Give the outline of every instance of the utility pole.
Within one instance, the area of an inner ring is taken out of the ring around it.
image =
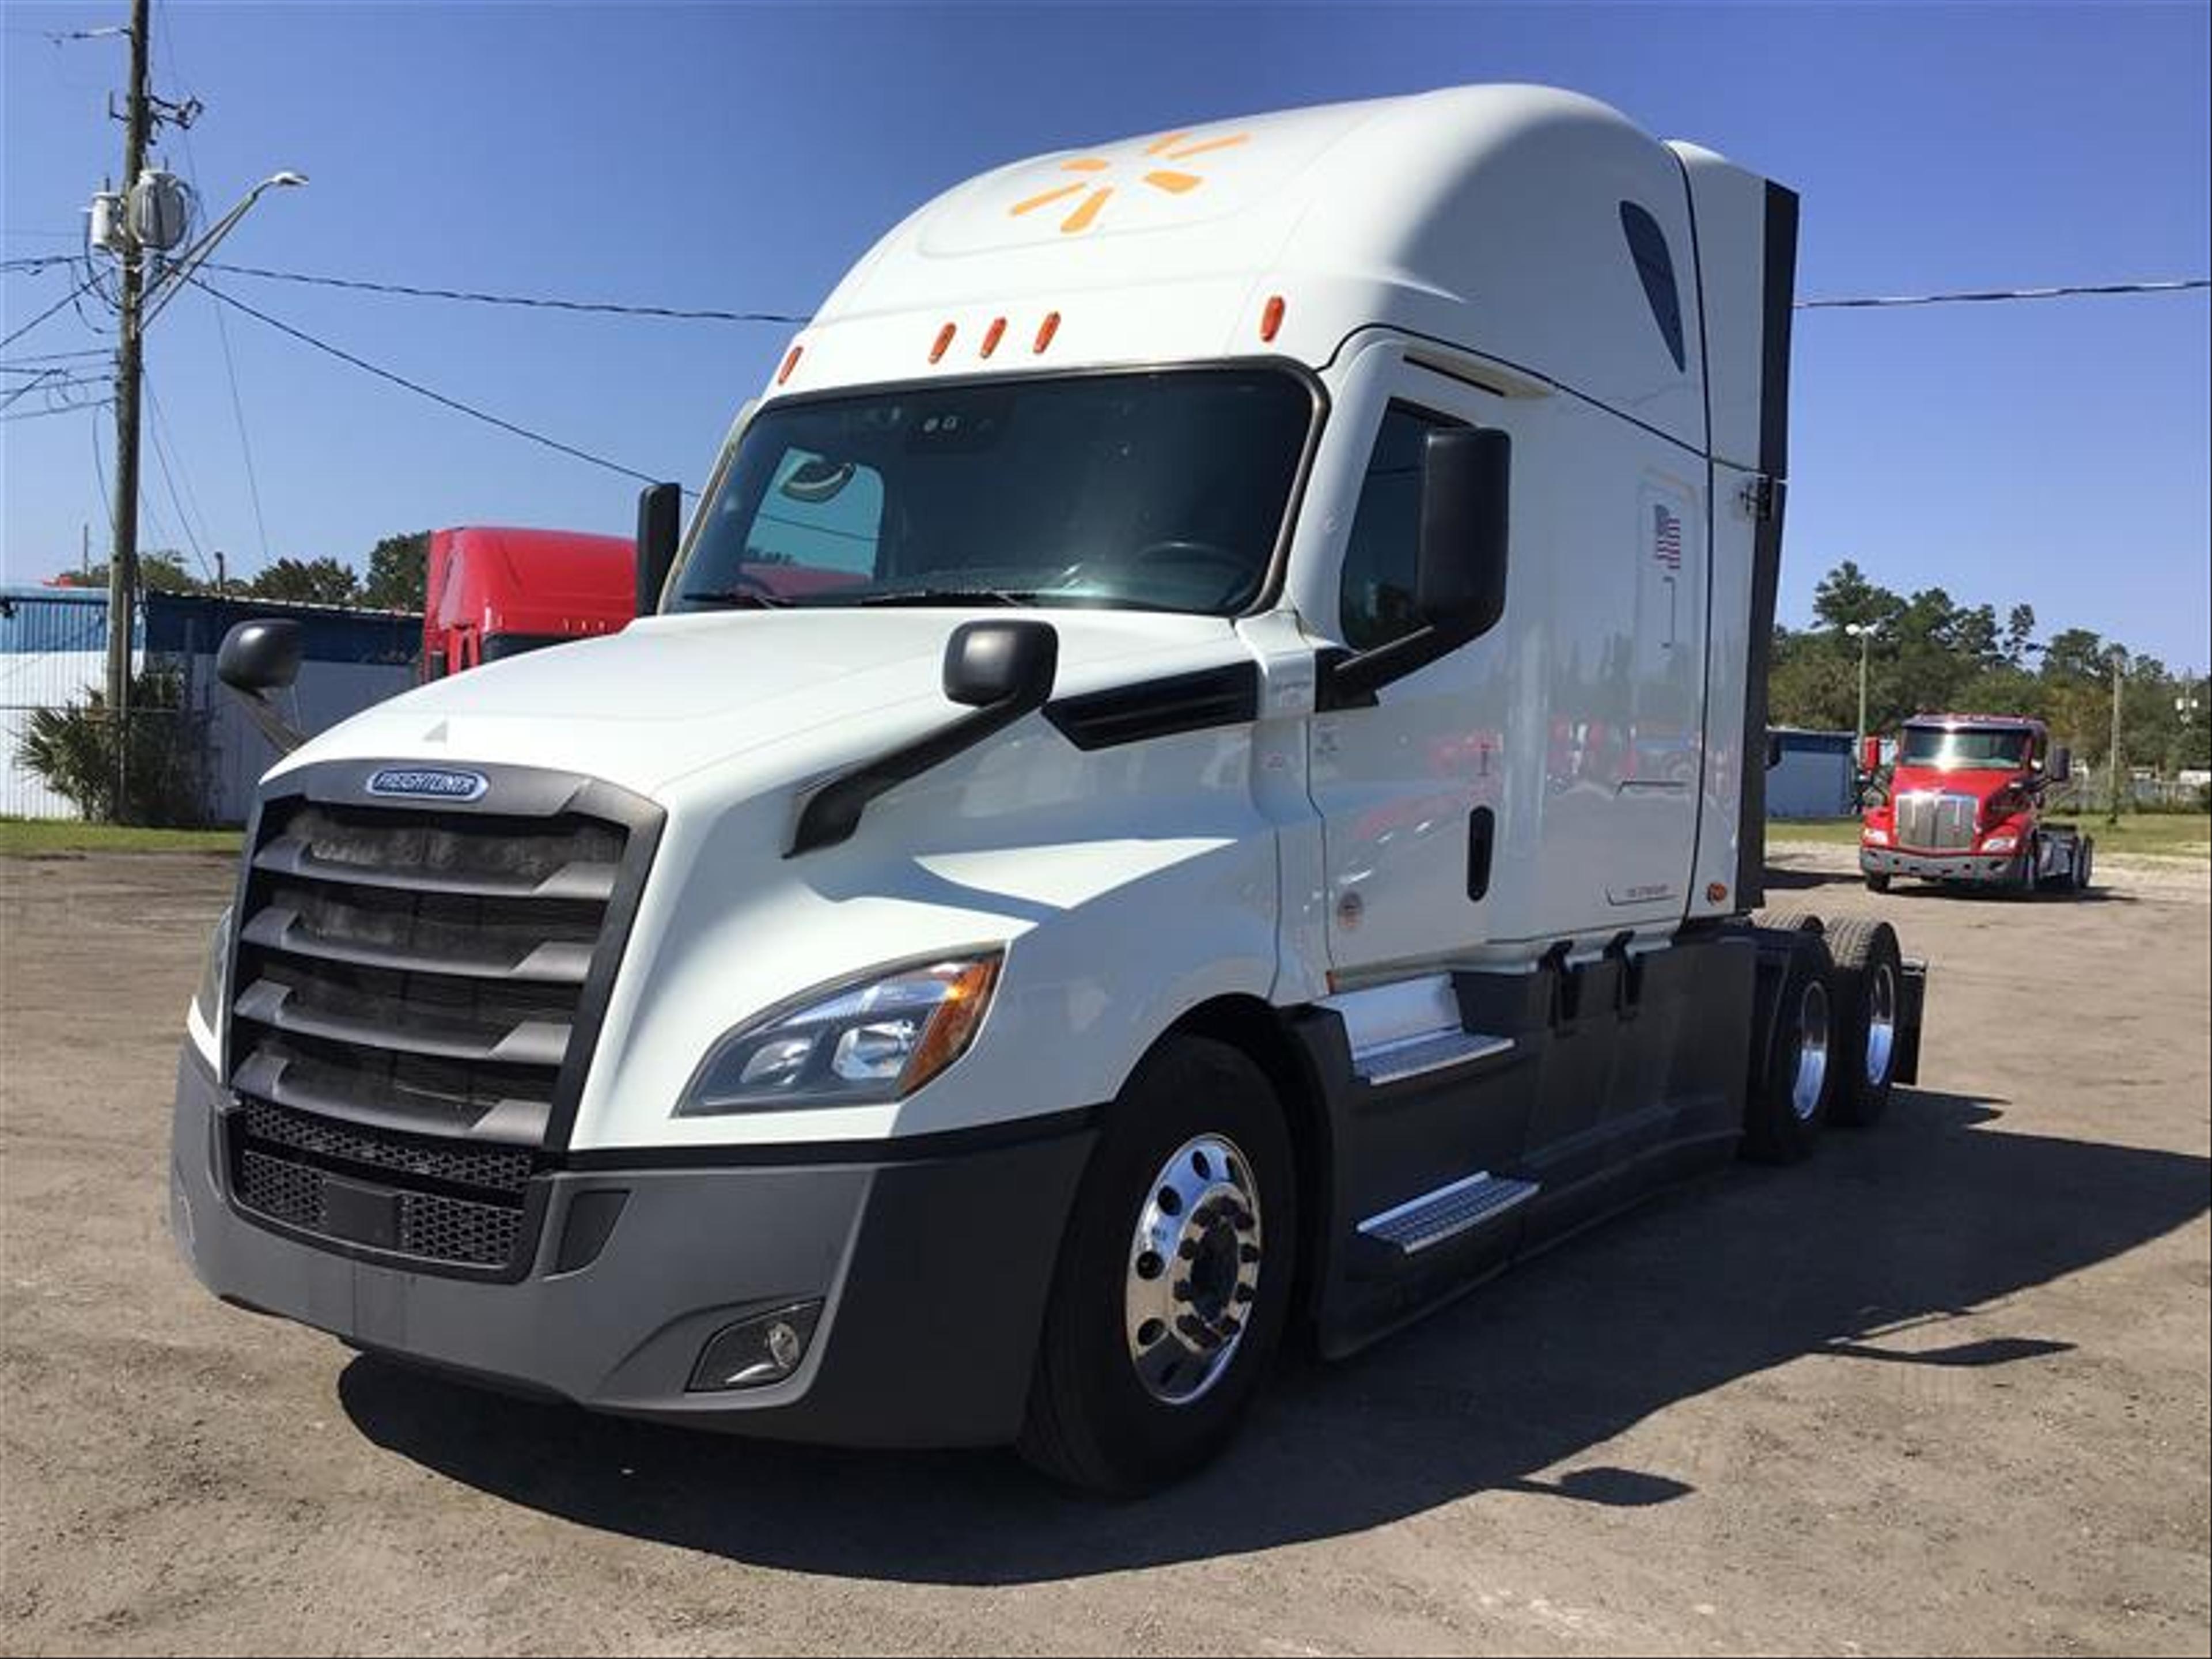
[[[108,578],[107,642],[105,693],[115,742],[116,785],[109,816],[118,823],[125,817],[130,743],[130,670],[137,585],[140,404],[143,366],[140,313],[144,274],[143,248],[127,229],[122,252],[120,319],[116,363],[116,463],[112,537]],[[152,117],[149,98],[150,0],[132,0],[131,83],[128,97],[123,185],[126,201],[144,167]]]
[[[2107,823],[2117,826],[2119,818],[2123,769],[2122,741],[2122,702],[2126,653],[2123,647],[2115,645],[2111,651],[2112,674],[2112,700],[2110,747],[2108,756],[2110,774]]]
[[[216,591],[218,598],[227,597],[228,591],[226,562],[226,556],[222,550],[217,549],[213,555],[216,571]]]

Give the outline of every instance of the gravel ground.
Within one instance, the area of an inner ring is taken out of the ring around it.
[[[1108,1507],[1060,1497],[1004,1455],[861,1455],[708,1439],[493,1398],[349,1354],[328,1338],[215,1304],[176,1260],[164,1232],[167,1109],[180,1015],[229,866],[187,856],[0,860],[0,1647],[9,1651],[781,1651],[1173,1652],[2206,1651],[2208,1641],[2208,1090],[2212,1088],[2212,907],[2204,865],[2112,866],[2085,902],[1863,894],[1843,849],[1782,854],[1777,902],[1887,915],[1936,968],[1923,1081],[1872,1133],[1832,1136],[1807,1167],[1717,1173],[1553,1251],[1355,1363],[1290,1366],[1232,1456],[1195,1483],[1144,1505]]]

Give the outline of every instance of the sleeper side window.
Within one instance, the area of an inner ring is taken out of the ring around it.
[[[1394,401],[1385,411],[1361,489],[1344,557],[1341,579],[1340,623],[1344,641],[1356,651],[1366,651],[1411,633],[1422,624],[1415,604],[1422,471],[1426,440],[1430,432],[1461,427],[1463,422]]]
[[[1623,201],[1619,209],[1624,234],[1659,331],[1678,371],[1686,368],[1684,325],[1679,289],[1665,234],[1654,216],[1636,203]]]

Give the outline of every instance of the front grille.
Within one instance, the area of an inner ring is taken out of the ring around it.
[[[241,897],[231,976],[229,1177],[240,1207],[288,1228],[460,1269],[520,1269],[533,1176],[559,1149],[560,1110],[580,1089],[596,1010],[623,940],[614,915],[628,859],[650,850],[620,817],[567,808],[542,815],[313,801],[311,787],[265,804]],[[556,799],[592,799],[628,813],[617,793],[592,785],[562,790]]]
[[[1925,851],[1967,851],[1973,848],[1979,802],[1971,795],[1919,790],[1900,794],[1894,802],[1897,844],[1905,848]]]

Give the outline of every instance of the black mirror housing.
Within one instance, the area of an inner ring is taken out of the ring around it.
[[[1496,625],[1504,612],[1508,566],[1511,448],[1510,434],[1492,428],[1459,428],[1431,431],[1425,439],[1415,598],[1424,621],[1455,644],[1474,639]]]
[[[2070,781],[2072,772],[2070,748],[2065,745],[2056,745],[2051,750],[2045,769],[2047,780],[2051,782],[2063,784]]]
[[[641,617],[655,614],[678,555],[681,526],[681,488],[675,483],[661,483],[647,486],[639,495],[635,550],[636,597],[635,614]]]
[[[994,620],[962,623],[948,639],[943,665],[943,690],[949,700],[969,707],[985,708],[1015,702],[1038,707],[1048,698],[1056,671],[1058,635],[1050,624],[1037,621]]]
[[[291,686],[296,679],[303,656],[304,632],[297,620],[275,619],[246,620],[231,627],[219,647],[216,664],[217,677],[226,684],[251,696]]]

